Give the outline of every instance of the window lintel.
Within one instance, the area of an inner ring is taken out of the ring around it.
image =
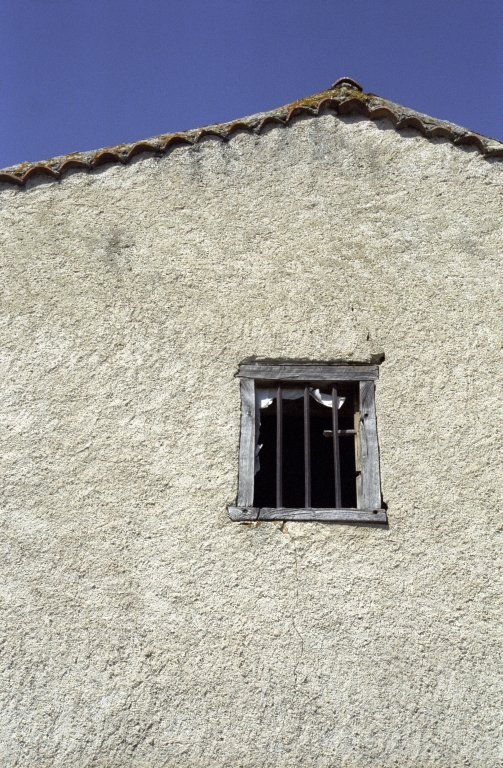
[[[379,376],[379,370],[377,365],[314,364],[310,363],[276,363],[269,364],[257,363],[255,364],[241,364],[236,376],[262,380],[279,381],[307,381],[311,380],[322,381],[370,381],[377,380]]]

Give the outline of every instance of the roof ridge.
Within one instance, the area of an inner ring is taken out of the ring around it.
[[[38,162],[25,162],[0,170],[0,182],[22,186],[34,176],[43,175],[58,179],[67,171],[73,168],[90,170],[107,163],[128,163],[134,156],[144,152],[163,154],[176,145],[195,145],[202,137],[214,135],[225,141],[237,130],[247,130],[258,135],[266,124],[277,123],[285,126],[297,115],[317,116],[328,109],[340,115],[355,113],[372,120],[389,119],[398,131],[408,127],[418,130],[425,138],[445,137],[457,145],[475,145],[485,158],[503,157],[503,142],[475,133],[448,121],[439,120],[400,105],[370,93],[364,93],[360,85],[350,78],[340,78],[328,90],[303,98],[281,107],[225,123],[208,125],[200,128],[160,135],[139,141],[86,152],[75,152]]]

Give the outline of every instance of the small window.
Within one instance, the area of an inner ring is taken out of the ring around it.
[[[386,511],[382,510],[374,390],[379,371],[376,365],[256,364],[241,364],[238,372],[241,382],[241,431],[237,506],[229,507],[230,519],[238,521],[274,520],[335,521],[387,523]]]

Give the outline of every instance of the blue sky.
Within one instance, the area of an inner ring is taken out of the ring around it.
[[[4,0],[0,0],[0,99],[0,168],[26,160],[34,161],[73,151],[82,151],[235,118],[274,107],[324,89],[340,76],[351,76],[360,82],[365,90],[503,141],[503,0],[239,0]]]

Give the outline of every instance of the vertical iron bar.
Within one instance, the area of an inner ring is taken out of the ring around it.
[[[341,500],[340,461],[339,442],[338,408],[338,397],[336,385],[332,385],[332,422],[333,444],[334,466],[335,498],[335,507],[340,509],[342,505]]]
[[[310,398],[308,385],[304,385],[304,458],[305,480],[305,508],[311,508],[311,463],[310,440],[310,405],[309,398]]]
[[[283,485],[283,412],[282,389],[281,383],[278,383],[277,392],[277,419],[276,442],[276,508],[281,508],[283,505],[282,495]]]

